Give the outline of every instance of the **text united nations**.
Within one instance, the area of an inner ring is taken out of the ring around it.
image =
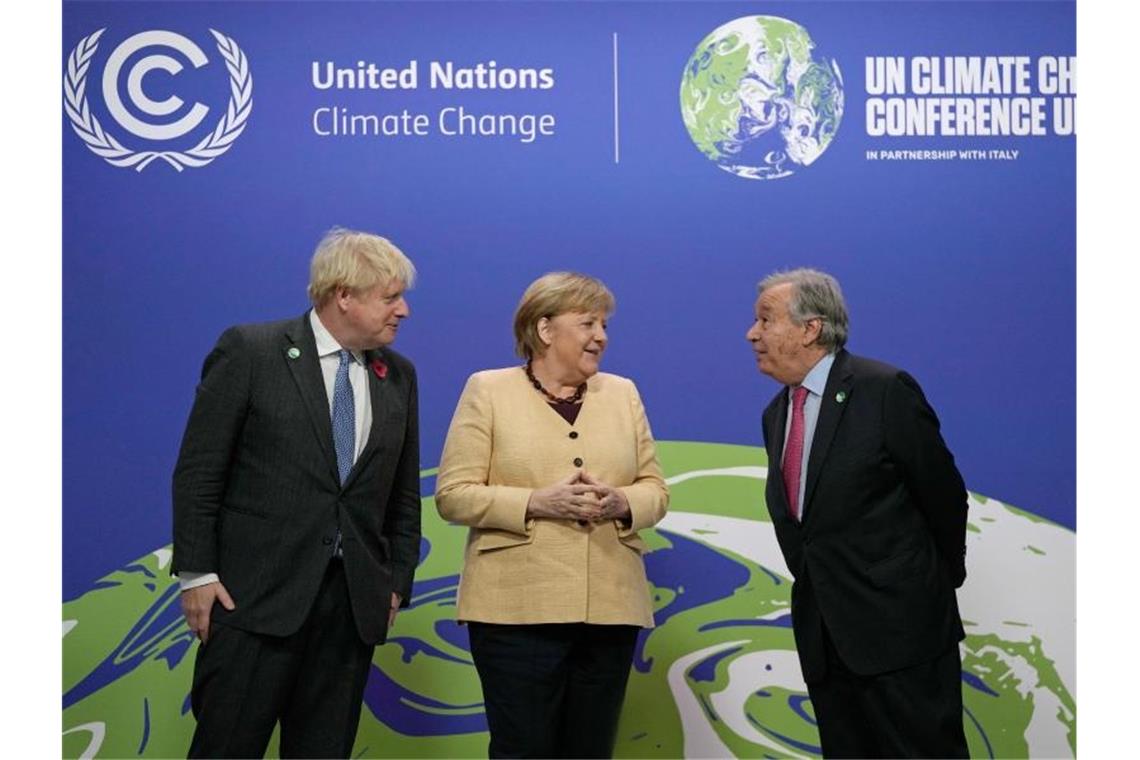
[[[312,115],[312,130],[319,136],[426,136],[435,131],[445,136],[512,137],[523,143],[533,143],[538,137],[554,135],[555,117],[552,113],[519,113],[487,112],[468,106],[458,105],[443,107],[433,115],[403,109],[381,113],[356,111],[344,106],[328,105],[317,108]],[[312,86],[318,90],[416,90],[424,82],[432,90],[484,91],[518,90],[544,91],[553,89],[555,84],[554,69],[548,68],[502,66],[493,60],[460,66],[450,61],[431,61],[425,68],[427,76],[421,80],[421,68],[416,59],[401,67],[382,67],[370,62],[358,61],[348,67],[329,61],[312,61]]]

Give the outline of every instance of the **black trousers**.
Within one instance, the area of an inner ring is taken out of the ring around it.
[[[256,634],[213,622],[207,645],[199,645],[190,700],[197,724],[188,754],[192,758],[262,758],[277,722],[281,723],[280,757],[349,758],[359,723],[363,693],[374,647],[359,640],[351,610],[342,562],[332,559],[313,607],[303,626],[291,636],[279,637]]]
[[[565,624],[511,625],[473,622],[469,624],[471,652],[481,681],[490,736],[489,758],[611,758],[619,718],[639,628],[635,626],[575,623]]]
[[[855,675],[841,661],[825,628],[824,632],[828,671],[822,682],[807,685],[818,725],[824,758],[969,758],[963,724],[960,653],[956,642],[936,659],[896,671],[868,676]]]

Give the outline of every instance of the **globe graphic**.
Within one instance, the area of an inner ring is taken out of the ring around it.
[[[774,179],[788,176],[819,158],[833,140],[842,118],[844,101],[842,78],[836,61],[813,54],[815,46],[807,30],[793,21],[773,16],[750,16],[739,18],[720,26],[699,43],[684,70],[680,91],[680,105],[685,126],[698,149],[725,171],[750,179]]]
[[[790,624],[790,579],[763,502],[767,463],[763,448],[727,444],[662,441],[657,448],[672,496],[668,516],[652,530],[641,531],[649,549],[645,559],[657,625],[639,638],[619,727],[615,758],[819,757],[820,751],[813,710],[801,675]],[[967,546],[968,579],[958,595],[967,637],[961,644],[964,721],[971,758],[1073,757],[1076,749],[1074,532],[992,499],[970,494]],[[194,725],[188,700],[196,645],[180,614],[178,584],[169,576],[170,547],[161,547],[144,557],[130,560],[63,605],[63,758],[184,757]],[[455,598],[467,529],[442,522],[429,495],[423,499],[423,546],[410,607],[400,613],[388,643],[376,649],[364,697],[364,709],[352,757],[486,757],[488,739],[479,681],[471,660],[466,628],[455,623]],[[423,472],[423,494],[434,492],[434,470]],[[275,739],[267,756],[278,757]]]

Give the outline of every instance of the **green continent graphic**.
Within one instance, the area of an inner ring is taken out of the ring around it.
[[[841,75],[835,61],[811,55],[815,46],[806,29],[787,19],[769,16],[741,17],[718,28],[700,42],[684,69],[680,91],[680,105],[684,124],[698,149],[721,168],[739,176],[754,179],[774,179],[791,175],[801,166],[811,165],[831,143],[842,117],[844,100]]]
[[[698,148],[710,159],[719,160],[724,156],[719,145],[731,140],[738,131],[741,105],[735,94],[747,69],[748,49],[739,35],[734,35],[717,41],[712,35],[704,40],[699,47],[703,51],[690,62],[682,82],[681,103],[684,122]]]
[[[616,757],[808,757],[820,755],[814,713],[799,670],[789,618],[790,584],[762,499],[768,464],[762,448],[721,444],[660,442],[659,453],[671,490],[670,515],[654,530],[643,532],[657,627],[641,634],[619,727]],[[963,645],[964,719],[972,757],[1073,756],[1075,749],[1075,701],[1072,695],[1072,609],[1057,611],[1057,599],[1073,599],[1056,588],[1073,574],[1073,533],[992,499],[971,496],[970,577],[960,596],[968,636]],[[184,757],[194,726],[188,698],[196,646],[181,618],[177,586],[169,576],[169,547],[129,563],[97,582],[90,591],[63,605],[63,757]],[[389,643],[375,651],[354,757],[486,757],[487,740],[481,692],[468,647],[466,629],[454,623],[455,595],[467,531],[440,521],[430,496],[423,503],[425,548],[410,609],[401,612]],[[1010,596],[998,597],[984,579],[1002,574],[1009,579]],[[435,485],[427,472],[424,492]],[[277,757],[276,739],[268,753]]]

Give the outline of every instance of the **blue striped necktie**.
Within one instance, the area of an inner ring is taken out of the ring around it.
[[[346,481],[353,465],[355,449],[355,417],[353,389],[349,381],[349,370],[353,360],[351,353],[342,349],[339,353],[340,360],[337,371],[333,392],[332,426],[335,450],[341,485]]]

